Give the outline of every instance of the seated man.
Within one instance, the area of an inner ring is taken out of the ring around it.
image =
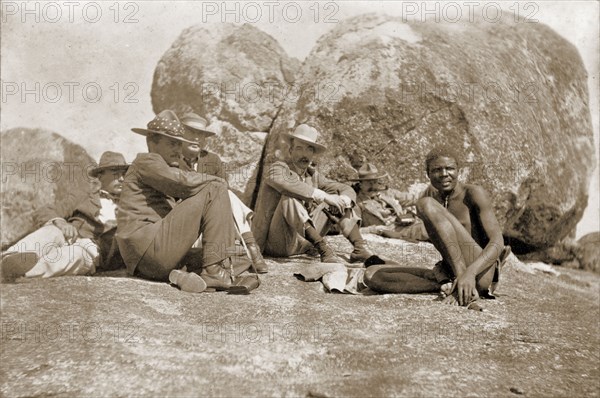
[[[79,195],[73,194],[66,200],[53,206],[40,209],[34,215],[35,221],[43,226],[20,240],[8,249],[2,256],[2,270],[3,280],[10,281],[20,276],[31,277],[49,277],[67,275],[90,275],[101,269],[114,269],[123,266],[114,237],[116,226],[116,213],[124,175],[129,166],[122,154],[108,151],[102,154],[99,164],[89,172],[90,177],[99,178],[101,189],[89,194]]]
[[[371,227],[371,231],[387,237],[404,239],[411,241],[427,241],[428,237],[424,225],[409,208],[414,206],[420,196],[389,188],[384,181],[389,177],[387,173],[378,171],[375,165],[366,162],[358,171],[358,178],[351,180],[356,182],[353,187],[357,194],[356,200],[362,221],[362,227]]]
[[[426,170],[433,190],[428,190],[427,196],[420,199],[417,204],[418,214],[423,220],[431,241],[443,257],[443,261],[439,263],[431,270],[416,268],[400,267],[396,264],[375,265],[368,268],[365,274],[365,283],[373,290],[384,293],[420,293],[442,291],[447,295],[444,301],[449,304],[468,306],[481,296],[491,295],[499,279],[499,273],[502,264],[510,252],[510,248],[503,245],[502,231],[494,214],[490,200],[485,190],[479,186],[458,182],[459,159],[449,148],[439,147],[432,150],[426,157]],[[373,260],[369,259],[366,265]]]
[[[216,176],[227,180],[227,176],[221,160],[219,156],[204,149],[206,144],[206,139],[216,134],[214,132],[207,130],[207,120],[193,113],[188,113],[181,118],[181,122],[186,130],[186,139],[192,142],[184,142],[182,148],[182,160],[180,163],[180,168],[187,171],[194,171]],[[268,272],[268,266],[263,258],[252,233],[250,223],[253,213],[230,189],[228,192],[230,198],[236,229],[244,243],[255,269],[259,273],[264,273]]]
[[[117,241],[129,273],[153,280],[170,281],[187,292],[201,292],[208,288],[227,290],[237,283],[243,284],[247,281],[243,278],[236,280],[230,271],[231,266],[229,257],[234,246],[235,231],[227,189],[227,184],[222,178],[200,173],[182,171],[178,166],[181,154],[182,142],[188,142],[184,137],[185,131],[174,112],[166,109],[148,123],[147,129],[131,129],[136,133],[145,135],[149,153],[139,153],[125,176],[118,215]],[[202,239],[201,267],[190,272],[179,270],[180,262],[188,252],[201,233]],[[176,199],[183,199],[176,204]]]
[[[315,155],[324,151],[326,147],[316,142],[319,136],[316,129],[305,124],[301,124],[290,134],[283,136],[289,146],[287,161],[278,161],[273,163],[266,172],[263,185],[257,201],[253,226],[257,242],[267,255],[283,257],[303,253],[313,245],[317,248],[322,262],[341,262],[326,242],[324,237],[334,221],[341,232],[353,245],[354,249],[350,256],[350,262],[363,261],[372,255],[359,231],[359,219],[353,208],[355,193],[350,186],[327,179],[310,166]],[[338,216],[333,215],[330,210],[337,212]]]

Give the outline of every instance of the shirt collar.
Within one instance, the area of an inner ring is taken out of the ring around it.
[[[108,199],[114,202],[118,202],[119,198],[118,196],[114,195],[112,195],[108,192],[106,190],[100,189],[99,192],[99,194],[101,198]]]

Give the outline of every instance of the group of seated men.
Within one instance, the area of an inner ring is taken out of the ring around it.
[[[348,261],[366,263],[365,284],[373,290],[385,293],[445,292],[449,304],[469,305],[481,296],[490,294],[498,279],[500,267],[508,252],[487,194],[480,186],[458,182],[459,158],[446,147],[435,148],[426,158],[426,171],[431,183],[421,195],[409,195],[387,189],[381,182],[387,175],[368,162],[359,169],[355,187],[326,178],[315,169],[313,159],[326,150],[317,129],[302,123],[283,137],[287,148],[282,151],[284,158],[267,166],[254,212],[229,190],[223,166],[218,156],[204,149],[206,138],[212,135],[206,119],[192,113],[179,116],[165,109],[144,127],[131,130],[146,137],[148,152],[139,154],[130,165],[120,153],[105,152],[89,174],[99,180],[101,188],[83,198],[73,195],[61,203],[39,210],[36,214],[40,228],[17,242],[2,254],[2,276],[5,281],[20,277],[47,277],[65,275],[89,275],[97,271],[125,267],[130,275],[157,281],[169,281],[188,293],[218,290],[244,294],[259,286],[256,273],[266,273],[268,268],[262,254],[283,258],[316,249],[323,263],[343,263],[324,238],[333,227],[353,245]],[[382,224],[373,230],[385,236],[431,241],[444,258],[431,270],[402,266],[395,261],[382,259],[371,251],[361,233],[360,226]],[[419,219],[402,209],[415,205]],[[247,261],[239,260],[241,251]],[[251,268],[255,274],[243,273]]]

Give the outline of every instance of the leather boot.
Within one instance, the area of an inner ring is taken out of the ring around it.
[[[318,251],[320,256],[321,262],[326,263],[343,263],[344,261],[337,256],[325,240],[325,238],[314,244]]]
[[[268,272],[268,267],[264,259],[258,246],[254,243],[247,244],[247,248],[251,258],[251,260],[257,273],[263,274]]]
[[[218,290],[227,290],[233,285],[233,277],[231,273],[231,268],[230,266],[231,262],[228,257],[220,262],[205,267],[204,266],[200,275],[205,282],[206,282],[207,288]]]
[[[365,240],[358,240],[354,242],[354,249],[350,255],[350,262],[359,262],[357,261],[363,262],[373,255],[373,254],[369,249],[367,245]]]

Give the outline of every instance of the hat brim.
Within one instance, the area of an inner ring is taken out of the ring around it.
[[[127,170],[130,166],[130,164],[125,164],[123,165],[116,165],[100,166],[90,170],[88,174],[92,177],[97,177],[97,175],[101,172],[105,170],[111,169],[115,169],[119,170],[122,169]]]
[[[149,134],[155,134],[162,135],[169,138],[183,142],[193,144],[195,144],[195,142],[190,140],[188,140],[182,137],[179,137],[167,134],[164,132],[145,129],[139,128],[132,128],[131,130],[135,133],[145,136]]]
[[[349,181],[361,181],[376,180],[384,178],[389,177],[389,176],[387,172],[384,172],[384,173],[372,176],[359,178],[349,179]]]
[[[321,153],[327,150],[327,147],[321,144],[315,143],[296,136],[294,136],[288,133],[282,133],[282,137],[288,142],[292,139],[294,139],[300,141],[309,145],[315,148],[315,153]]]

